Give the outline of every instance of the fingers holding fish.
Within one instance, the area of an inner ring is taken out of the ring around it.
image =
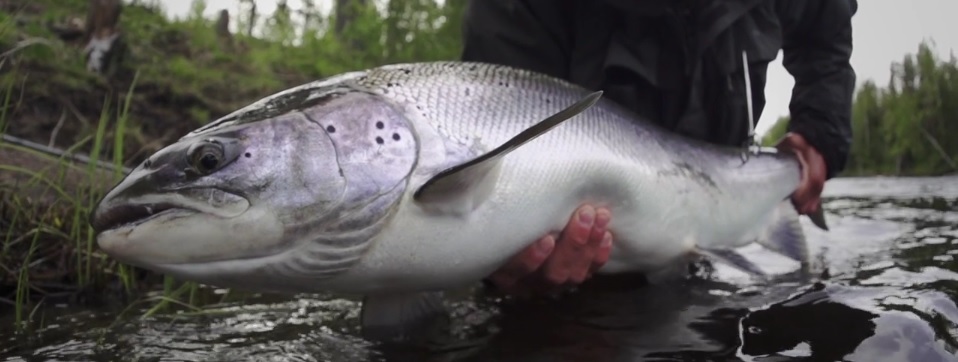
[[[794,153],[797,157],[801,166],[802,180],[792,196],[792,201],[798,212],[802,214],[811,214],[819,211],[820,198],[827,176],[825,158],[798,133],[788,133],[778,145],[779,149]]]
[[[613,237],[610,231],[605,231],[600,240],[599,247],[593,261],[587,278],[589,278],[608,261],[611,253]]]
[[[597,268],[594,264],[605,262],[597,259],[602,256],[600,252],[602,242],[611,218],[611,212],[605,208],[597,209],[590,205],[584,205],[579,208],[562,233],[556,245],[556,249],[544,265],[545,282],[554,289],[569,285],[573,286],[583,283],[590,275],[592,270]],[[607,252],[605,257],[607,261]]]
[[[547,259],[554,249],[555,243],[555,235],[546,235],[514,256],[502,267],[490,276],[488,279],[497,289],[504,293],[516,295],[529,295],[530,287],[526,283],[522,283],[524,278],[536,272]]]
[[[559,235],[548,234],[516,255],[487,279],[503,293],[519,296],[542,295],[552,294],[579,285],[589,278],[593,273],[608,261],[612,238],[607,228],[611,218],[611,212],[604,208],[596,208],[590,205],[584,205],[579,207],[569,220],[565,228]]]

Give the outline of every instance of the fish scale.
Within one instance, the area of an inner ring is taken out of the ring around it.
[[[362,279],[365,290],[447,287],[489,275],[505,258],[550,231],[560,230],[576,206],[589,200],[612,207],[614,219],[610,227],[617,240],[609,262],[600,272],[651,271],[700,247],[743,246],[767,209],[781,202],[798,183],[797,164],[777,156],[757,157],[742,166],[739,151],[683,139],[636,118],[610,102],[602,101],[595,106],[506,156],[494,195],[481,207],[465,217],[427,218],[407,199],[394,222],[381,233],[363,262],[340,278],[344,287]],[[427,127],[446,142],[466,144],[474,137],[482,139],[483,153],[587,95],[587,91],[554,79],[506,67],[460,63],[434,63],[422,65],[388,66],[370,70],[356,82],[359,88],[381,95],[401,109],[421,111],[410,120],[422,138]],[[420,155],[420,167],[434,169],[442,165],[466,161]],[[436,272],[453,270],[456,277],[434,278]],[[750,200],[756,207],[734,207],[742,200]],[[704,173],[711,182],[688,182]],[[770,191],[755,198],[756,187],[767,187]],[[533,225],[523,227],[510,219]]]
[[[500,65],[452,62],[389,65],[335,76],[271,95],[198,129],[156,154],[152,166],[141,165],[103,199],[94,218],[101,247],[116,258],[186,279],[269,292],[332,292],[373,295],[439,290],[465,285],[487,277],[511,257],[542,236],[562,229],[575,209],[586,202],[610,208],[613,215],[609,228],[615,239],[609,261],[598,273],[641,272],[654,273],[702,252],[751,270],[729,250],[757,241],[769,246],[795,240],[770,240],[778,236],[800,237],[794,211],[786,200],[800,180],[799,163],[793,155],[762,151],[742,161],[740,149],[695,141],[667,131],[602,98],[568,118],[593,92],[547,76]],[[246,214],[228,220],[195,210],[172,210],[174,217],[147,217],[125,224],[115,210],[135,209],[140,191],[159,199],[177,187],[201,185],[235,193],[251,203]],[[185,152],[212,139],[238,140],[222,148],[235,154],[252,151],[252,157],[231,159],[213,174],[194,180],[173,171],[188,168]],[[800,260],[804,248],[778,247]],[[562,114],[555,127],[537,129]],[[163,171],[165,176],[149,178],[144,175]],[[246,250],[222,243],[244,244]],[[177,248],[196,251],[191,257]]]

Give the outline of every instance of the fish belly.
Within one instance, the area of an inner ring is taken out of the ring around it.
[[[674,166],[674,159],[650,149],[647,158],[640,160],[620,157],[594,145],[560,142],[562,137],[543,137],[506,156],[494,193],[475,210],[463,215],[429,214],[407,197],[391,222],[364,257],[362,263],[332,282],[353,292],[374,292],[442,289],[479,281],[493,272],[512,256],[548,233],[561,231],[577,207],[585,203],[609,207],[613,216],[609,228],[614,236],[613,251],[600,273],[651,272],[677,261],[698,245],[714,246],[739,243],[766,208],[770,210],[781,200],[779,188],[753,192],[752,202],[736,202],[739,190],[721,190],[726,183],[716,176],[711,185]]]

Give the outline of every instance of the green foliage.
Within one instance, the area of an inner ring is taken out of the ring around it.
[[[86,18],[88,0],[34,0],[14,11],[0,7],[0,49],[14,49],[24,39],[42,39],[0,60],[0,134],[6,133],[43,144],[70,145],[68,151],[89,154],[91,159],[129,167],[186,132],[271,93],[323,77],[388,63],[451,59],[460,56],[460,20],[466,1],[448,0],[442,6],[431,0],[389,0],[381,5],[368,0],[337,0],[343,9],[324,14],[310,0],[298,12],[281,5],[271,14],[251,14],[248,0],[241,0],[243,13],[229,14],[233,32],[226,37],[216,31],[216,20],[204,17],[208,1],[194,0],[188,16],[176,20],[163,16],[159,1],[145,0],[126,1],[119,21],[125,47],[124,61],[115,73],[99,75],[86,70],[82,41],[61,40],[51,27]],[[100,294],[107,286],[131,294],[159,277],[115,262],[98,251],[87,217],[104,191],[122,176],[119,172],[105,172],[93,166],[78,166],[64,158],[53,157],[0,141],[0,259],[0,291],[14,291],[0,298],[14,300],[18,329],[34,318],[29,314],[46,295],[48,283],[68,292]],[[197,301],[196,284],[177,285],[165,277],[159,307]]]
[[[934,175],[958,172],[958,63],[953,55],[946,62],[938,58],[929,44],[924,42],[919,45],[918,53],[906,55],[903,60],[892,65],[892,77],[884,89],[871,80],[865,81],[856,92],[852,113],[853,138],[845,175],[883,174],[888,175]],[[789,117],[781,117],[762,139],[763,145],[773,145],[787,132]]]
[[[70,18],[85,18],[88,0],[35,0],[37,12],[0,13],[0,17],[18,18],[20,22],[6,21],[0,28],[0,43],[14,42],[19,37],[42,38],[53,45],[36,45],[24,48],[12,59],[17,65],[0,76],[23,80],[14,91],[35,103],[52,103],[62,108],[73,106],[88,120],[96,119],[101,99],[130,86],[133,74],[139,73],[139,88],[131,107],[132,143],[126,147],[129,164],[136,163],[156,148],[203,124],[267,95],[300,84],[344,72],[397,62],[456,59],[460,52],[460,19],[465,6],[465,0],[446,1],[443,6],[432,0],[386,0],[381,4],[365,0],[339,0],[349,11],[321,12],[312,0],[305,8],[293,10],[282,1],[272,14],[253,14],[248,6],[240,7],[241,12],[229,15],[235,25],[227,38],[216,32],[215,20],[201,15],[208,10],[206,0],[194,0],[187,16],[176,20],[168,18],[153,3],[141,1],[126,2],[119,20],[126,50],[124,62],[115,74],[99,76],[86,71],[82,47],[86,44],[62,42],[50,29],[48,24],[66,24]],[[64,142],[74,143],[95,131],[93,123],[72,121],[75,112],[69,112],[64,135],[73,136]],[[14,120],[26,117],[30,110],[23,107],[10,116]],[[52,128],[53,124],[37,124],[43,128]],[[30,136],[24,132],[14,131],[17,136]],[[80,151],[90,152],[89,145]],[[109,145],[103,152],[111,152]]]
[[[764,146],[768,146],[770,147],[776,145],[784,136],[788,130],[788,126],[790,118],[788,116],[784,116],[778,118],[773,125],[765,134],[762,138],[760,143]]]
[[[929,175],[958,172],[958,77],[958,63],[953,55],[946,61],[938,58],[929,43],[924,42],[919,45],[917,54],[907,54],[903,60],[892,65],[892,76],[886,88],[880,88],[873,82],[867,81],[859,89],[856,95],[852,122],[854,133],[848,168],[849,174]]]

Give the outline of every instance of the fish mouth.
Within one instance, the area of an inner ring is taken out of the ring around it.
[[[182,206],[167,202],[160,202],[156,203],[136,204],[126,204],[114,206],[102,212],[97,212],[95,216],[91,221],[91,225],[97,234],[99,233],[124,227],[139,225],[151,220],[167,214],[181,212],[193,212],[197,211]]]
[[[132,198],[110,195],[103,199],[91,214],[89,220],[89,224],[97,234],[118,229],[135,227],[164,216],[171,216],[175,218],[197,214],[207,214],[224,218],[230,218],[240,215],[250,207],[250,201],[242,195],[216,188],[189,188],[154,194],[148,194]]]

